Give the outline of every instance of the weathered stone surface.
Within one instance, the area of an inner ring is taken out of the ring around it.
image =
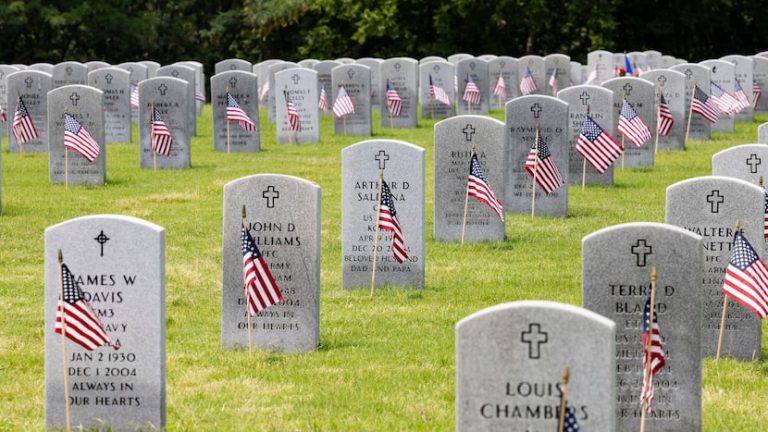
[[[258,84],[256,75],[247,71],[237,70],[229,70],[211,76],[211,102],[212,106],[214,149],[218,151],[241,152],[256,152],[260,150],[259,108],[258,93]],[[256,126],[256,131],[246,131],[236,122],[227,122],[227,93],[231,94],[241,108]]]
[[[132,139],[131,114],[130,91],[130,73],[123,69],[115,67],[105,67],[89,72],[88,77],[88,84],[104,92],[103,104],[104,110],[104,126],[106,143],[120,142],[125,143],[130,143]]]

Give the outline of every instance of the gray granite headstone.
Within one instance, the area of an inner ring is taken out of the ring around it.
[[[241,241],[242,207],[246,208],[245,224],[270,269],[284,300],[261,311],[250,320],[254,347],[282,351],[312,351],[318,347],[320,332],[320,265],[321,191],[318,185],[297,177],[272,174],[260,174],[237,179],[226,184],[224,188],[223,232],[223,282],[221,334],[223,347],[227,349],[248,347],[248,326],[244,296],[243,260]]]
[[[735,146],[721,151],[712,156],[712,175],[738,178],[753,184],[757,184],[761,176],[764,180],[768,180],[768,146],[766,142],[759,144],[747,144]]]
[[[571,65],[570,64],[570,57],[562,54],[550,54],[545,57],[545,91],[541,94],[550,95],[556,98],[556,93],[552,87],[549,82],[553,74],[554,69],[557,69],[556,84],[558,91],[566,88],[571,85],[570,74]]]
[[[7,127],[7,131],[9,140],[8,151],[14,153],[21,152],[48,152],[48,146],[47,94],[52,88],[52,78],[50,74],[29,68],[24,70],[9,74],[6,78],[7,98],[6,108],[9,123],[12,124],[14,115],[18,104],[18,98],[21,97],[32,119],[38,134],[38,138],[27,142],[20,146],[13,133],[11,127]]]
[[[104,108],[105,134],[105,143],[119,142],[130,143],[132,139],[131,114],[130,91],[130,72],[116,67],[106,67],[91,71],[88,76],[88,84],[104,92],[103,104]]]
[[[454,66],[450,63],[442,61],[432,61],[419,64],[420,75],[419,79],[422,84],[420,87],[420,96],[422,117],[432,119],[441,119],[450,117],[455,115],[456,95],[454,91],[454,82],[455,70]],[[430,77],[435,85],[440,87],[446,92],[451,103],[446,104],[437,100],[430,95]]]
[[[332,82],[332,75],[331,71],[336,67],[341,65],[340,62],[329,60],[317,62],[311,68],[317,72],[319,89],[324,89],[326,94],[326,98],[328,110],[324,112],[321,109],[321,113],[327,115],[332,115],[332,108],[336,92],[334,89]]]
[[[498,57],[499,56],[497,56],[493,54],[484,54],[477,57],[478,58],[484,60],[488,62]]]
[[[506,104],[506,127],[505,138],[507,153],[506,191],[504,201],[508,213],[531,214],[533,179],[524,168],[524,164],[535,141],[536,127],[539,126],[542,139],[547,145],[554,165],[558,168],[566,184],[547,196],[537,184],[536,188],[535,215],[566,216],[568,208],[569,154],[569,105],[560,99],[541,95],[531,95],[514,99]]]
[[[317,72],[303,68],[294,68],[278,72],[274,77],[275,86],[273,94],[277,97],[276,109],[277,141],[282,144],[287,143],[299,144],[320,143],[320,121],[317,106],[319,91],[317,79]],[[291,131],[288,122],[286,96],[286,90],[290,101],[294,104],[300,118],[301,131]]]
[[[733,63],[721,60],[709,60],[698,63],[711,69],[710,77],[711,81],[719,85],[723,90],[732,94],[734,93],[735,67]],[[735,127],[735,116],[724,113],[721,113],[719,120],[712,125],[712,131],[733,132]],[[707,88],[705,93],[710,94],[709,88]]]
[[[449,61],[446,58],[438,56],[427,56],[420,59],[419,60],[419,64],[423,64],[424,63],[438,61],[445,62]]]
[[[718,339],[723,301],[723,279],[730,256],[735,224],[738,219],[745,235],[761,258],[765,258],[765,243],[763,237],[765,191],[761,187],[735,178],[711,176],[683,180],[668,187],[666,195],[666,222],[682,227],[703,237],[703,268],[699,277],[699,287],[702,300],[701,341],[701,355],[711,357],[715,355]],[[721,355],[746,360],[761,358],[761,322],[754,313],[734,301],[730,301]]]
[[[253,73],[257,75],[259,86],[259,92],[261,96],[263,88],[269,85],[269,67],[277,63],[282,62],[282,60],[270,59],[253,65]],[[264,93],[260,98],[260,106],[267,109],[269,112],[269,94],[271,93],[271,89],[267,88],[263,93]],[[274,121],[271,117],[268,121],[272,122]]]
[[[342,134],[349,135],[372,136],[372,113],[370,97],[371,80],[370,75],[370,69],[366,66],[355,63],[339,65],[332,70],[332,92],[334,101],[342,85],[351,99],[356,111],[341,118],[334,117],[334,132],[338,135]],[[332,110],[332,106],[328,107]]]
[[[321,61],[320,60],[314,59],[305,59],[298,62],[298,66],[305,68],[312,69],[314,65]]]
[[[662,56],[661,52],[654,50],[645,50],[644,53],[646,57],[646,64],[648,69],[650,70],[664,68],[662,65]]]
[[[379,89],[381,109],[380,124],[382,128],[410,128],[417,127],[418,89],[418,62],[408,58],[391,58],[382,62],[380,70],[380,76]],[[388,80],[392,85],[402,101],[402,108],[399,116],[391,116],[387,108],[386,96]]]
[[[340,63],[343,64],[351,64],[355,62],[356,61],[352,58],[348,57],[343,57],[335,59],[335,61]]]
[[[766,122],[758,126],[757,133],[757,142],[763,144],[768,144],[768,122]]]
[[[78,62],[69,61],[56,64],[53,69],[52,77],[53,79],[53,88],[74,84],[79,85],[87,85],[88,81],[87,75],[88,73],[88,69],[86,65]]]
[[[193,106],[196,108],[196,116],[200,116],[205,103],[206,87],[206,81],[203,64],[197,61],[184,61],[176,63],[178,65],[182,65],[193,68],[196,72],[195,77],[195,91],[194,89],[195,98]],[[196,97],[200,95],[200,98]]]
[[[34,63],[36,64],[29,65],[27,69],[41,71],[52,75],[53,71],[54,65],[49,63]]]
[[[219,151],[244,152],[255,152],[260,150],[259,109],[257,76],[251,72],[239,70],[220,72],[211,77],[211,100],[213,120],[213,126],[214,150]],[[227,122],[227,91],[233,97],[240,107],[256,125],[256,131],[246,131],[236,122]]]
[[[434,128],[434,236],[436,241],[459,241],[462,237],[462,228],[471,154],[471,148],[475,146],[478,160],[482,166],[489,184],[497,198],[504,203],[505,192],[506,148],[504,141],[504,123],[486,116],[462,115],[438,122]],[[483,241],[503,241],[505,237],[505,222],[487,205],[471,197],[467,201],[467,214],[464,240],[468,242]]]
[[[558,98],[566,102],[569,107],[568,135],[569,139],[569,168],[568,181],[572,184],[581,184],[582,180],[583,158],[576,151],[575,146],[581,132],[582,124],[589,108],[592,119],[597,123],[616,140],[618,134],[616,129],[618,118],[618,114],[614,108],[616,101],[619,97],[610,90],[605,88],[592,85],[579,85],[570,87],[558,93]],[[607,168],[601,175],[588,161],[586,164],[586,183],[590,184],[613,185],[613,174],[614,166],[621,161],[617,160],[612,166]]]
[[[687,128],[689,117],[694,83],[709,96],[710,90],[710,71],[708,67],[697,64],[684,63],[670,67],[671,70],[683,73],[685,77],[685,99],[684,122]],[[702,116],[693,112],[690,121],[690,126],[689,139],[709,140],[711,133],[711,123]]]
[[[658,112],[659,94],[663,94],[666,102],[673,117],[673,125],[669,133],[665,136],[660,134],[658,142],[658,150],[684,150],[684,144],[686,127],[685,118],[687,106],[685,104],[686,100],[685,96],[686,78],[683,73],[670,70],[658,68],[641,75],[642,78],[654,83],[656,99],[655,98],[654,118]],[[651,130],[655,141],[656,130]]]
[[[193,136],[197,134],[196,129],[197,120],[197,115],[195,97],[195,90],[196,86],[195,81],[197,75],[196,71],[192,67],[179,64],[175,64],[167,66],[163,66],[156,71],[156,77],[172,77],[186,81],[190,85],[186,87],[187,91],[186,95],[181,96],[188,101],[184,104],[188,110],[188,116],[187,123],[189,136]]]
[[[517,59],[509,56],[500,56],[488,62],[489,76],[489,94],[492,99],[490,106],[500,108],[510,100],[519,96],[520,91],[518,83],[520,81],[518,76],[519,68]],[[502,98],[492,95],[500,74],[505,83],[505,94]]]
[[[295,68],[303,69],[298,66],[298,64],[291,62],[278,61],[267,66],[267,70],[265,80],[264,82],[268,82],[269,90],[267,95],[268,99],[268,103],[266,107],[268,110],[268,119],[271,123],[276,121],[276,110],[277,108],[276,101],[280,102],[279,106],[284,107],[285,103],[283,95],[284,87],[276,88],[275,75],[279,72]],[[319,99],[319,86],[317,94],[318,98],[315,101],[315,108]],[[304,103],[309,107],[309,100]],[[325,90],[328,93],[330,89]]]
[[[370,288],[373,259],[374,237],[376,232],[378,205],[378,182],[380,170],[384,170],[384,181],[389,185],[402,231],[405,246],[411,258],[401,264],[395,260],[391,249],[392,235],[391,231],[381,231],[379,235],[376,264],[376,286],[392,285],[424,288],[425,277],[425,150],[412,144],[395,140],[368,140],[343,148],[342,154],[342,289]]]
[[[66,343],[68,379],[73,429],[127,431],[164,429],[166,419],[165,241],[163,228],[143,220],[125,216],[109,215],[95,215],[72,219],[45,229],[45,424],[48,429],[62,430],[65,426],[65,409],[61,335],[54,332],[54,323],[60,290],[59,279],[58,250],[62,251],[64,262],[72,273],[112,342],[121,344],[118,352],[106,346],[89,351],[68,339]]]
[[[147,78],[152,78],[156,77],[156,73],[159,68],[161,67],[160,63],[154,61],[146,60],[145,60],[138,62],[143,65],[147,68]]]
[[[582,77],[582,72],[583,66],[579,63],[571,60],[570,65],[570,73],[569,71],[570,77],[571,85],[578,85],[582,84],[586,77]]]
[[[624,98],[630,104],[647,125],[651,133],[651,137],[638,148],[632,142],[621,134],[614,136],[624,147],[624,154],[615,162],[620,166],[644,166],[649,167],[654,165],[654,142],[657,120],[656,90],[653,83],[642,78],[626,76],[605,81],[602,85],[612,91],[616,96],[614,100],[614,107],[616,114],[616,128],[618,132],[618,122]]]
[[[662,55],[661,60],[661,67],[664,68],[670,68],[676,65],[677,64],[677,60],[674,56],[668,55]]]
[[[753,62],[753,83],[759,86],[762,92],[761,96],[758,98],[757,103],[753,110],[756,112],[764,112],[768,111],[768,58],[757,56],[752,56],[751,58]]]
[[[0,65],[0,106],[6,111],[6,115],[10,118],[12,123],[12,112],[9,113],[8,107],[7,102],[8,104],[7,82],[6,77],[12,73],[21,70],[13,66],[5,65]],[[0,137],[6,133],[8,122],[0,122]]]
[[[461,60],[474,57],[470,54],[464,53],[457,53],[447,57],[447,61],[455,65],[457,63]]]
[[[561,378],[565,367],[569,368],[570,378],[567,389],[567,405],[575,410],[575,416],[582,430],[616,432],[616,367],[615,350],[616,323],[602,316],[576,306],[544,301],[521,301],[496,305],[479,311],[456,323],[456,393],[455,398],[456,432],[494,431],[553,431],[557,429],[561,392]]]
[[[233,58],[220,61],[214,65],[215,74],[231,71],[240,71],[251,72],[253,65],[249,62],[242,59]]]
[[[754,113],[753,108],[754,100],[752,92],[753,86],[753,67],[754,69],[753,60],[749,57],[738,55],[728,55],[720,59],[734,64],[734,78],[742,88],[750,104],[749,106],[736,114],[736,121],[741,122],[752,122],[754,118]],[[734,80],[734,91],[736,85]]]
[[[189,120],[189,104],[194,102],[188,98],[188,83],[181,79],[170,77],[156,77],[142,81],[139,85],[139,118],[140,144],[139,148],[140,156],[140,167],[145,168],[170,168],[175,169],[188,168],[191,162],[189,128],[187,124]],[[160,117],[165,123],[173,139],[169,155],[153,154],[151,143],[150,125],[152,105],[158,110]]]
[[[484,114],[489,112],[491,95],[489,81],[489,67],[487,61],[477,58],[472,58],[459,61],[456,65],[455,72],[458,82],[458,91],[456,101],[458,114]],[[470,77],[480,92],[480,103],[472,105],[470,110],[469,103],[463,100],[464,91]],[[426,84],[422,82],[422,87]],[[428,88],[428,81],[426,85]]]
[[[90,61],[85,63],[86,66],[89,73],[95,70],[103,68],[112,67],[109,63],[101,61]]]
[[[618,76],[616,72],[617,70],[622,69],[626,69],[626,57],[627,57],[626,53],[613,53],[613,68],[614,72],[613,76],[615,77]]]
[[[380,69],[382,60],[377,58],[362,58],[357,61],[357,63],[369,67],[371,74],[371,85],[370,89],[371,97],[371,104],[373,110],[380,110],[379,82],[380,78]]]
[[[585,83],[588,79],[590,74],[595,70],[595,79],[589,84],[599,85],[603,82],[613,77],[614,70],[613,63],[613,55],[611,52],[603,50],[598,50],[588,53],[588,70],[587,75],[582,77],[582,78]]]
[[[518,81],[516,84],[519,91],[520,83],[524,78],[526,76],[527,70],[530,70],[537,87],[536,91],[530,94],[545,95],[551,95],[551,89],[549,89],[548,82],[549,78],[546,74],[545,60],[543,57],[534,55],[529,55],[518,58]]]
[[[49,178],[52,183],[85,184],[103,184],[106,178],[105,174],[106,164],[105,125],[103,105],[104,92],[93,87],[81,85],[70,85],[57,88],[49,92],[47,100],[49,144]],[[91,136],[96,142],[100,148],[98,157],[91,163],[82,155],[76,151],[64,148],[65,113],[72,115]]]
[[[147,66],[141,63],[131,62],[126,62],[118,65],[119,68],[126,70],[130,73],[130,83],[137,86],[142,81],[148,79],[148,71]],[[132,106],[131,109],[131,118],[133,123],[138,123],[138,118],[139,108]]]
[[[667,365],[654,376],[655,398],[653,404],[653,412],[646,417],[647,430],[673,432],[701,430],[702,389],[701,344],[699,324],[703,303],[699,287],[702,265],[702,238],[675,226],[657,223],[638,222],[611,226],[588,235],[582,240],[582,294],[584,308],[590,310],[616,322],[616,350],[612,354],[616,362],[616,403],[612,404],[617,413],[619,430],[630,431],[639,429],[641,413],[641,397],[643,377],[643,349],[642,326],[645,303],[650,295],[651,270],[654,266],[658,272],[654,303],[654,313],[657,318]]]

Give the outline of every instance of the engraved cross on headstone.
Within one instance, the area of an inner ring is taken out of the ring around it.
[[[172,76],[177,78],[179,75],[180,74],[178,70],[174,69],[171,73]]]
[[[631,84],[630,83],[626,83],[622,88],[623,88],[625,97],[631,96],[630,95],[633,88]]]
[[[379,169],[384,171],[386,163],[390,158],[390,157],[384,150],[380,150],[376,156],[373,158],[378,161]]]
[[[107,84],[111,84],[112,79],[113,81],[113,76],[109,73],[104,77]]]
[[[541,325],[538,323],[530,323],[527,331],[521,332],[521,342],[528,344],[528,353],[529,359],[539,359],[541,354],[541,345],[548,343],[548,332],[541,332]]]
[[[354,69],[351,68],[347,70],[347,75],[350,80],[354,78],[355,73]]]
[[[34,81],[31,77],[27,77],[24,81],[26,85],[27,88],[31,88]]]
[[[470,69],[474,71],[474,70],[476,67],[476,63],[474,62],[470,62],[469,65]]]
[[[535,103],[531,106],[530,110],[533,114],[533,117],[538,119],[540,116],[540,112],[543,110],[538,102],[536,103]]]
[[[687,80],[690,80],[693,74],[692,70],[690,69],[686,69],[684,73],[686,77]]]
[[[657,79],[657,80],[662,87],[665,86],[667,79],[665,75],[659,75],[659,76]]]
[[[401,68],[402,67],[400,63],[395,63],[393,67],[397,73],[398,72],[399,72]]]
[[[237,84],[237,80],[238,81],[236,77],[231,77],[229,81],[230,87],[235,88]]]
[[[745,162],[750,168],[750,172],[754,174],[758,172],[758,166],[761,165],[761,159],[755,154],[751,154],[750,156]]]
[[[583,91],[581,95],[579,97],[581,100],[583,105],[588,105],[590,97],[590,95],[585,91]]]
[[[73,102],[72,103],[73,106],[77,106],[79,101],[80,97],[76,92],[74,92],[70,95],[69,99]]]
[[[231,64],[230,64],[229,68],[230,70],[234,70],[236,69],[236,65],[233,63]]]
[[[166,96],[165,95],[168,89],[168,87],[163,83],[158,87],[158,91],[160,92],[162,96]]]
[[[646,266],[646,260],[647,256],[653,254],[652,246],[648,245],[646,239],[638,239],[635,245],[631,246],[631,253],[636,256],[637,266],[642,267]]]
[[[274,208],[275,200],[279,198],[279,191],[277,191],[273,185],[269,185],[262,195],[267,201],[267,208]]]
[[[73,68],[71,66],[67,66],[65,69],[66,74],[70,77],[73,71]]]
[[[101,232],[94,239],[100,246],[100,256],[103,257],[104,248],[104,244],[108,241],[110,240],[104,233],[102,229]]]
[[[292,79],[294,84],[297,86],[300,80],[300,76],[297,74],[293,74],[291,78]]]
[[[719,190],[713,190],[706,198],[707,202],[711,204],[711,213],[719,213],[719,205],[725,202],[724,197],[720,194]]]

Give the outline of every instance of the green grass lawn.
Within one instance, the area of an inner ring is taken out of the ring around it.
[[[765,113],[753,124],[738,124],[735,134],[715,134],[710,142],[690,142],[687,151],[659,153],[654,169],[616,169],[615,187],[571,187],[568,218],[508,216],[506,242],[474,244],[438,243],[433,240],[433,121],[421,119],[419,129],[382,130],[374,117],[374,138],[393,138],[411,142],[427,149],[426,232],[426,289],[380,289],[372,300],[367,290],[341,291],[341,149],[363,139],[334,136],[330,118],[323,119],[321,145],[276,145],[275,132],[262,113],[262,152],[229,154],[213,152],[211,110],[207,105],[198,124],[198,137],[192,139],[192,169],[156,172],[139,169],[137,130],[132,144],[109,144],[107,151],[107,186],[66,188],[48,183],[48,154],[2,154],[3,212],[0,221],[0,430],[41,430],[44,426],[43,232],[46,227],[82,215],[110,213],[140,217],[166,228],[167,316],[167,430],[353,431],[358,430],[454,430],[454,323],[480,309],[500,303],[528,299],[542,299],[580,305],[581,238],[608,225],[637,221],[664,222],[665,187],[686,178],[711,174],[710,155],[731,146],[756,141],[756,125],[768,119]],[[303,354],[227,351],[220,349],[222,186],[233,179],[259,173],[291,174],[315,182],[322,187],[321,344],[316,352]],[[768,363],[725,361],[718,366],[706,359],[703,384],[704,429],[708,431],[762,431],[768,423]],[[503,120],[500,109],[491,115]]]

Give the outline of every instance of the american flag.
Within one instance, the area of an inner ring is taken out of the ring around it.
[[[196,90],[195,93],[195,99],[196,101],[205,102],[206,100],[204,93],[200,90]]]
[[[588,115],[583,122],[580,134],[576,146],[576,151],[589,162],[598,172],[602,173],[622,154],[623,150],[622,146],[609,134],[605,131]]]
[[[642,146],[652,136],[649,127],[641,117],[637,113],[628,101],[624,98],[621,110],[618,125],[618,132],[628,139],[637,147]]]
[[[264,258],[244,224],[241,228],[241,243],[243,258],[243,264],[244,282],[246,302],[250,316],[254,316],[260,311],[270,306],[283,301],[283,295],[278,286]]]
[[[286,104],[286,109],[288,120],[289,126],[289,130],[299,132],[302,130],[301,125],[300,118],[297,110],[294,104],[289,100],[288,91],[286,90],[283,92]]]
[[[696,85],[694,92],[694,96],[692,99],[692,103],[691,110],[701,115],[709,121],[709,122],[714,123],[718,120],[721,112],[719,108],[712,98],[711,98],[702,90]]]
[[[260,101],[265,101],[269,93],[270,89],[269,81],[267,81],[260,86],[258,96]]]
[[[643,390],[641,394],[641,401],[647,402],[647,410],[650,414],[652,410],[652,404],[654,397],[654,391],[653,376],[663,368],[666,362],[657,318],[657,314],[655,311],[651,325],[650,313],[651,301],[649,296],[645,301],[642,332],[643,352]],[[646,383],[646,377],[650,378]],[[647,354],[650,350],[650,356]]]
[[[7,122],[7,114],[5,109],[1,106],[0,107],[0,121],[4,122],[3,123]]]
[[[476,105],[480,104],[481,98],[479,89],[472,79],[468,73],[466,80],[465,88],[462,96],[462,100],[466,101],[469,105]]]
[[[65,113],[64,136],[64,146],[80,154],[92,163],[98,156],[100,152],[99,145],[85,128],[69,113]]]
[[[547,145],[542,138],[539,130],[537,129],[535,137],[535,141],[524,164],[524,168],[531,176],[535,178],[536,182],[547,195],[565,185],[564,180],[560,171],[554,163]]]
[[[568,405],[566,400],[566,407],[564,421],[563,432],[580,432],[580,427],[577,421],[576,416],[575,409],[571,406]]]
[[[38,138],[38,133],[31,117],[21,97],[19,96],[12,126],[12,130],[16,139],[19,144],[23,144],[31,140]]]
[[[759,99],[761,96],[762,92],[762,88],[760,84],[755,80],[754,82],[753,80],[753,106],[757,106]]]
[[[527,95],[531,94],[537,90],[537,86],[534,78],[531,72],[530,68],[527,68],[524,77],[520,83],[520,88],[522,95]]]
[[[495,96],[501,98],[506,96],[506,86],[505,81],[503,77],[500,73],[497,79],[494,87],[493,94]]]
[[[394,201],[388,185],[382,178],[380,204],[378,214],[378,225],[381,230],[391,231],[393,233],[392,246],[393,256],[398,263],[402,263],[409,259],[409,255],[406,248],[403,235],[394,205]]]
[[[625,54],[624,58],[625,62],[625,67],[626,75],[630,76],[634,76],[635,75],[633,69],[632,64],[628,56],[628,55]]]
[[[434,83],[431,73],[429,76],[429,86],[430,96],[436,100],[444,104],[451,105],[449,97],[447,93],[443,88],[438,85]]]
[[[548,83],[552,90],[552,94],[554,95],[557,93],[558,89],[558,69],[555,67],[553,70],[549,80]]]
[[[598,70],[595,69],[591,70],[585,82],[585,84],[590,84],[597,79],[597,71]]]
[[[328,106],[327,95],[324,87],[322,87],[320,91],[320,94],[318,104],[318,108],[321,110],[325,113],[328,111]]]
[[[667,102],[663,94],[660,94],[659,106],[657,116],[657,130],[659,134],[664,136],[668,135],[674,124],[674,119],[670,110]]]
[[[130,84],[130,103],[132,107],[137,108],[139,107],[139,89],[138,85],[134,84]]]
[[[246,131],[256,131],[256,125],[240,106],[235,98],[231,94],[227,92],[227,102],[226,117],[227,121],[237,122],[242,129]]]
[[[735,98],[737,99],[739,111],[750,107],[751,105],[747,97],[745,92],[737,78],[734,83],[735,92],[734,93]]]
[[[343,86],[341,86],[335,99],[332,110],[335,117],[339,118],[345,115],[355,113],[355,107],[353,102],[351,98]]]
[[[487,205],[500,217],[501,221],[504,221],[504,209],[503,205],[496,197],[492,189],[478,160],[477,155],[473,153],[470,162],[470,169],[468,178],[467,191],[468,195]]]
[[[113,343],[99,320],[86,300],[78,283],[66,264],[61,264],[63,291],[63,298],[59,298],[56,314],[54,332],[60,334],[64,331],[67,338],[90,351],[105,345],[112,346],[116,351],[120,348],[119,344]]]
[[[457,94],[458,92],[458,79],[456,75],[454,75],[454,93]]]
[[[402,101],[400,97],[388,78],[386,83],[387,89],[386,95],[387,101],[387,107],[390,117],[396,117],[400,115],[402,108]]]
[[[150,123],[150,127],[151,145],[154,152],[165,156],[169,156],[173,140],[172,136],[166,124],[159,115],[158,109],[152,106],[152,117]]]
[[[712,81],[710,82],[710,91],[711,97],[717,105],[721,112],[732,114],[738,112],[740,104],[736,97],[725,91],[719,85]]]
[[[741,230],[738,230],[734,238],[731,257],[726,272],[723,289],[724,294],[756,313],[761,319],[768,315],[768,269],[744,236]]]

